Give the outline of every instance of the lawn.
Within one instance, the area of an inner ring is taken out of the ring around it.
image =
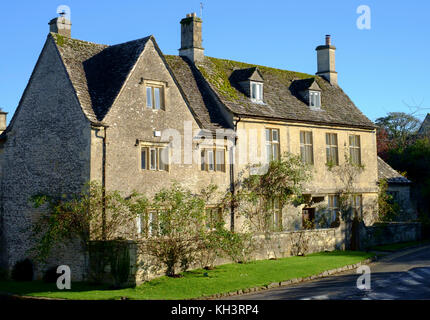
[[[0,282],[0,291],[13,293],[21,295],[56,298],[94,300],[117,299],[124,297],[131,299],[187,299],[250,288],[301,277],[305,277],[318,274],[324,271],[359,262],[371,257],[372,253],[342,251],[329,252],[310,254],[303,257],[296,256],[275,260],[268,260],[256,261],[245,264],[229,264],[218,266],[213,270],[206,271],[202,269],[184,272],[182,278],[175,278],[161,277],[142,284],[136,287],[117,290],[109,290],[105,287],[96,288],[84,283],[72,283],[72,289],[66,291],[57,290],[55,284],[44,283],[40,281],[26,282]]]
[[[399,250],[410,247],[427,244],[430,244],[430,240],[425,240],[423,241],[415,241],[398,243],[385,245],[377,246],[371,248],[371,250],[382,251],[387,251],[391,252]]]

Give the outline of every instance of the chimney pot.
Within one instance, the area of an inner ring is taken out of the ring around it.
[[[0,108],[0,135],[5,129],[6,131],[6,127],[7,113],[5,112]]]
[[[338,83],[338,76],[335,70],[335,52],[336,48],[331,45],[331,36],[326,34],[325,39],[325,45],[318,46],[316,49],[317,53],[317,64],[318,70],[316,74],[324,78],[332,84],[336,86]]]
[[[191,62],[195,63],[198,61],[202,61],[204,57],[204,50],[202,46],[202,20],[197,17],[196,13],[191,13],[187,14],[185,18],[180,21],[181,27],[181,47],[179,50],[179,55],[182,56],[187,57]]]
[[[69,37],[71,37],[71,21],[66,18],[67,17],[61,16],[51,20],[49,23],[50,28],[50,32],[57,33],[64,36]]]

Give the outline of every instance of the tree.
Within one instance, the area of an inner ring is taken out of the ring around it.
[[[68,195],[52,195],[42,194],[34,195],[30,200],[36,208],[42,209],[41,215],[33,227],[31,236],[32,240],[36,239],[35,245],[31,250],[37,260],[44,263],[49,256],[53,247],[58,244],[67,244],[72,240],[79,239],[85,258],[90,252],[92,247],[98,251],[95,261],[90,262],[98,268],[91,269],[94,280],[100,281],[102,277],[107,264],[118,260],[110,254],[117,251],[113,241],[134,238],[135,229],[129,226],[135,226],[136,216],[145,210],[148,202],[144,196],[135,192],[125,199],[118,191],[106,191],[97,181],[86,184],[81,193]],[[124,274],[124,262],[121,266],[111,268],[114,280],[116,279],[115,270],[120,271]],[[121,252],[122,257],[127,255]],[[125,275],[118,278],[124,279]]]
[[[418,129],[420,125],[420,121],[413,115],[401,112],[390,112],[387,116],[378,118],[375,122],[378,127],[386,132],[390,141],[392,142],[393,146],[400,149],[404,149],[407,145],[411,143],[413,135],[415,134]]]
[[[148,218],[149,227],[143,229],[143,236],[145,239],[140,242],[140,251],[155,257],[158,262],[157,268],[166,267],[166,276],[177,277],[177,269],[187,270],[190,265],[194,262],[197,254],[202,248],[205,231],[205,202],[202,196],[197,195],[175,183],[170,189],[165,188],[158,192],[151,203],[151,211],[155,212],[158,214],[154,216],[151,222]]]
[[[268,232],[273,231],[272,218],[274,211],[274,201],[278,202],[280,211],[286,205],[296,200],[301,201],[304,183],[310,180],[311,176],[310,166],[302,162],[300,157],[287,152],[283,154],[279,160],[271,161],[268,165],[267,171],[263,174],[247,174],[238,184],[240,187],[237,192],[233,195],[235,204],[238,209],[240,214],[244,216],[250,225],[250,229],[261,232]],[[250,167],[246,168],[250,171]]]

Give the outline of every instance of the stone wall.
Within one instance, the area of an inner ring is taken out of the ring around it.
[[[303,254],[307,254],[326,251],[341,250],[345,249],[344,241],[345,236],[343,223],[339,228],[318,229],[294,231],[278,232],[267,235],[262,234],[256,235],[252,239],[254,247],[253,253],[249,256],[251,260],[255,260],[276,259]],[[130,257],[134,261],[135,267],[132,272],[137,284],[147,281],[164,274],[164,270],[160,270],[156,273],[151,272],[150,267],[153,262],[151,257],[139,255],[135,244],[130,243]],[[223,257],[216,260],[215,265],[227,264],[232,262],[229,258]],[[190,269],[195,269],[200,268],[200,266],[196,265]]]
[[[420,240],[421,236],[421,223],[415,222],[392,222],[390,223],[376,223],[371,226],[360,225],[360,248],[363,250],[373,246],[390,244],[404,242]]]
[[[10,129],[5,142],[0,143],[0,207],[2,232],[0,254],[1,265],[10,269],[19,260],[31,257],[29,251],[34,245],[31,235],[31,228],[37,220],[41,210],[34,209],[29,200],[31,196],[42,193],[57,195],[77,193],[89,179],[90,139],[90,124],[82,111],[53,41],[48,39],[10,125]],[[49,261],[47,266],[36,265],[36,276],[40,277],[46,268],[63,264],[69,265],[72,270],[72,280],[82,280],[86,263],[78,241],[71,241],[66,247],[58,246],[53,253],[54,258]]]

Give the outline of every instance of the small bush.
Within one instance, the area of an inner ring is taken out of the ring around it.
[[[9,279],[9,275],[8,270],[4,268],[0,268],[0,281],[5,281]]]
[[[45,272],[43,277],[43,281],[47,283],[56,283],[57,279],[59,276],[59,274],[57,274],[57,266],[49,268],[46,272]]]
[[[33,264],[29,259],[27,259],[16,262],[12,270],[11,276],[13,280],[18,281],[32,281],[34,273]]]

